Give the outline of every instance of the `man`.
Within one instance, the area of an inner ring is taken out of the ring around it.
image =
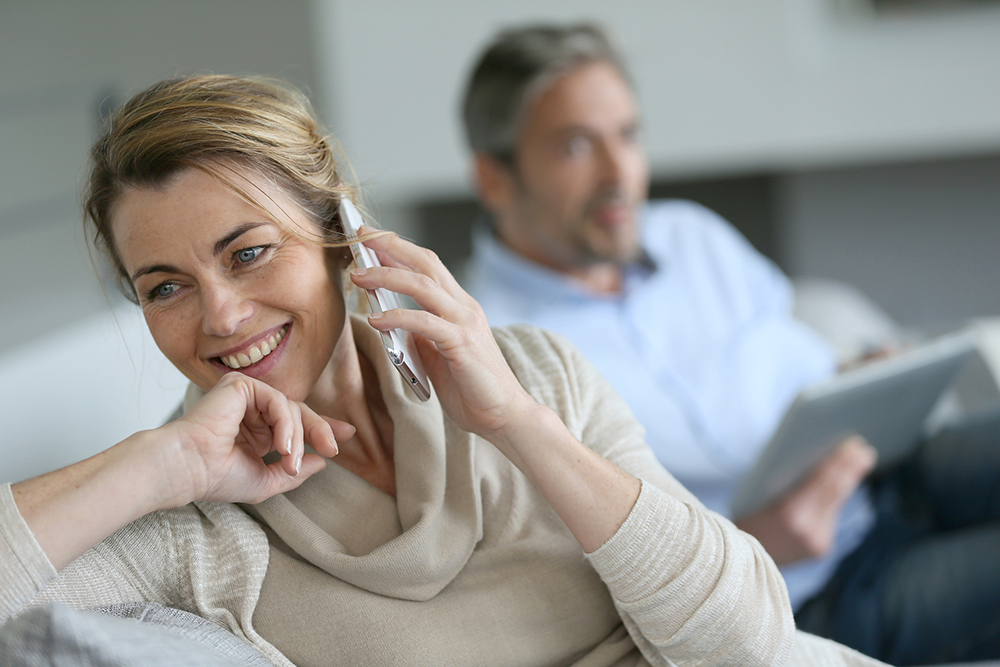
[[[729,499],[798,392],[806,385],[837,372],[833,351],[813,332],[790,317],[792,292],[788,279],[718,216],[688,201],[647,202],[648,164],[639,139],[639,115],[623,62],[602,31],[592,26],[539,27],[502,32],[480,58],[467,88],[463,111],[479,194],[493,224],[477,230],[466,282],[494,326],[523,321],[568,335],[614,385],[647,429],[648,441],[666,468],[712,509],[728,515]],[[983,478],[975,483],[934,477],[916,462],[872,490],[864,480],[876,461],[873,450],[860,439],[848,439],[797,488],[761,512],[736,522],[758,538],[783,570],[800,625],[896,664],[999,656],[1000,645],[1000,576],[976,548],[1000,549],[997,421],[980,424],[976,433],[947,434],[922,446],[923,463],[942,454],[949,438],[964,443]],[[985,488],[993,500],[959,520],[953,505],[968,510]],[[902,516],[890,506],[919,498],[920,517]],[[925,492],[929,478],[948,490],[943,501]],[[964,577],[943,577],[938,567],[944,558]],[[954,529],[946,545],[939,540],[943,526]],[[957,529],[973,523],[975,537]],[[955,496],[956,485],[969,495]]]

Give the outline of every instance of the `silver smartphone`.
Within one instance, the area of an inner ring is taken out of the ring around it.
[[[410,333],[397,328],[386,332],[380,332],[384,347],[390,360],[404,378],[409,386],[420,399],[425,401],[430,398],[430,385]],[[371,311],[376,314],[402,307],[399,297],[396,293],[383,288],[372,290],[365,290]],[[345,234],[350,238],[356,238],[363,223],[361,214],[352,202],[342,196],[339,211]],[[375,253],[359,242],[350,245],[356,266],[367,268],[373,268],[381,265]]]

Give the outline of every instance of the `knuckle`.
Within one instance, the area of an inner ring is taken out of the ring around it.
[[[423,251],[427,260],[436,264],[442,264],[439,255],[434,251],[430,249],[426,248],[422,248]]]
[[[421,290],[426,291],[436,290],[440,287],[437,282],[429,276],[422,274],[416,274],[418,286]]]

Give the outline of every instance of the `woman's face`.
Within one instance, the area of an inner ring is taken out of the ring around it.
[[[270,214],[265,215],[210,175],[192,167],[177,174],[162,188],[129,189],[117,203],[112,216],[112,230],[119,255],[132,280],[152,336],[165,356],[196,385],[206,391],[234,367],[275,387],[294,400],[305,400],[324,373],[334,373],[332,359],[345,325],[345,306],[337,275],[343,253],[303,241],[273,222],[277,218],[315,236],[316,227],[303,210],[281,191],[244,170],[232,169],[233,181],[243,190],[255,194]]]

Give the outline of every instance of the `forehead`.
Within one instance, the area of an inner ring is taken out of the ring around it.
[[[629,84],[615,66],[606,62],[594,62],[579,66],[562,75],[543,91],[529,107],[524,120],[522,136],[540,132],[559,131],[572,127],[585,127],[599,128],[608,125],[617,125],[635,121],[637,112],[634,96]]]
[[[306,214],[277,187],[244,170],[232,170],[232,184],[250,195],[259,206],[248,201],[218,178],[199,169],[188,168],[179,172],[158,187],[134,187],[126,189],[116,203],[111,216],[111,229],[116,249],[126,269],[130,270],[153,255],[167,254],[183,246],[203,249],[212,246],[230,229],[243,223],[280,221],[286,225],[304,226],[308,224]]]

